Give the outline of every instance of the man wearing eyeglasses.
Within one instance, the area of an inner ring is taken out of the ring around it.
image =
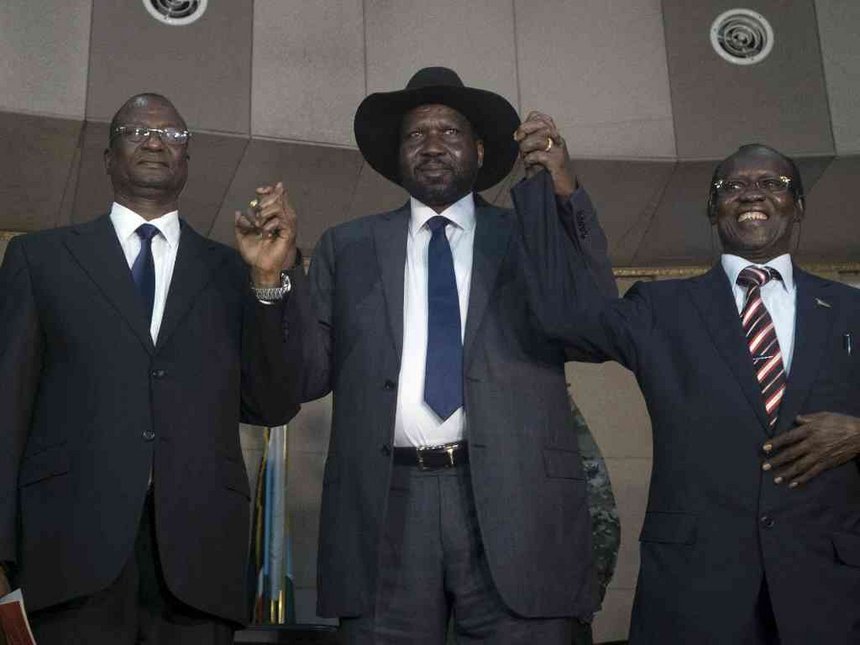
[[[25,235],[11,240],[0,273],[0,491],[0,594],[7,592],[10,577],[21,585],[39,645],[86,643],[231,643],[234,626],[246,621],[245,569],[250,494],[238,437],[239,419],[266,426],[286,423],[298,409],[297,331],[286,335],[288,286],[280,269],[290,265],[296,223],[280,205],[286,198],[281,185],[258,195],[256,209],[236,217],[237,252],[200,236],[179,215],[179,198],[187,178],[189,136],[185,122],[168,99],[152,93],[131,97],[114,116],[104,160],[115,194],[110,213],[85,224]]]
[[[860,293],[853,288],[808,274],[791,262],[792,235],[804,214],[803,185],[794,161],[766,146],[748,144],[716,166],[707,211],[724,248],[720,261],[705,275],[691,279],[638,283],[620,300],[605,303],[588,272],[576,237],[565,234],[565,224],[549,199],[542,213],[518,207],[530,262],[529,291],[538,316],[550,335],[597,360],[617,360],[635,373],[647,403],[653,427],[654,457],[648,506],[641,535],[641,564],[630,634],[631,644],[860,644],[860,362],[855,345],[860,331]]]

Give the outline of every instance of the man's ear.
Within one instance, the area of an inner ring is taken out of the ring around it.
[[[105,147],[103,154],[103,158],[105,170],[106,174],[110,175],[110,169],[112,158],[110,147]]]
[[[716,224],[716,204],[712,193],[709,197],[707,204],[707,216],[709,221],[712,226]]]
[[[798,222],[802,221],[805,214],[805,202],[803,197],[801,197],[796,200],[796,212],[793,221]]]
[[[482,140],[478,139],[476,142],[476,148],[478,157],[477,162],[478,168],[481,168],[483,164],[484,154],[484,145]]]

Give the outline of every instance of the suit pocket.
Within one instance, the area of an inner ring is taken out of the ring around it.
[[[860,567],[860,535],[848,533],[835,533],[831,536],[836,555],[838,560],[844,564],[854,567]]]
[[[696,540],[696,516],[691,514],[664,512],[647,512],[640,535],[640,541],[644,542],[674,544],[694,544]]]
[[[582,458],[579,452],[566,450],[544,448],[543,453],[545,471],[547,476],[553,478],[575,479],[580,480],[584,479],[584,473],[583,469]]]
[[[62,444],[37,453],[27,458],[22,462],[19,472],[19,487],[25,487],[50,478],[68,473],[70,469],[70,457],[64,445]]]

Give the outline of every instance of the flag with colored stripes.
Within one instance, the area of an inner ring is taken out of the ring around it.
[[[265,429],[264,450],[258,474],[254,513],[252,560],[256,576],[256,588],[252,620],[255,624],[282,624],[295,622],[293,573],[286,486],[288,461],[288,442],[287,425]]]

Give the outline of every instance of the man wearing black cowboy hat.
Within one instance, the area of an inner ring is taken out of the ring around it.
[[[361,152],[372,167],[411,193],[410,201],[398,209],[341,224],[325,232],[315,251],[307,280],[297,270],[291,306],[299,307],[304,343],[305,399],[315,399],[333,391],[334,405],[330,446],[324,474],[319,547],[319,614],[340,617],[346,642],[443,643],[450,615],[460,641],[503,643],[569,643],[575,629],[583,632],[596,606],[585,482],[567,395],[563,365],[568,355],[535,326],[527,302],[513,212],[490,205],[474,193],[492,187],[509,174],[519,150],[527,166],[549,171],[518,186],[520,204],[536,198],[551,181],[561,207],[569,209],[591,258],[590,268],[611,294],[615,289],[602,232],[569,170],[564,142],[550,118],[534,112],[522,126],[512,105],[495,93],[467,87],[449,68],[420,69],[403,91],[372,94],[360,104],[355,119],[355,134]]]

